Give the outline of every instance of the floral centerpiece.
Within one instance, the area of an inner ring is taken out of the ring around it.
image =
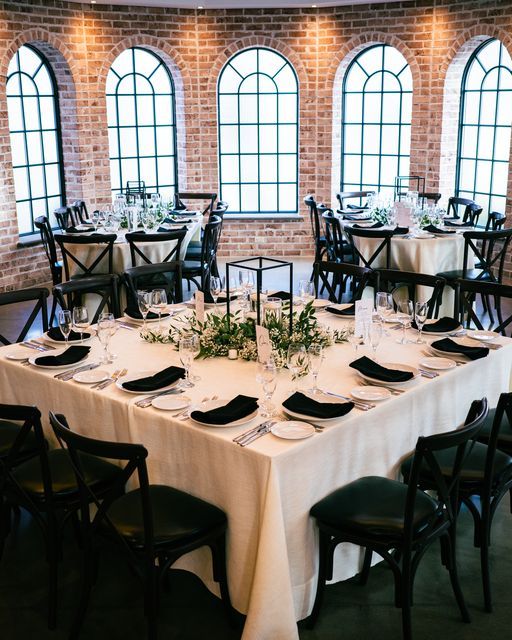
[[[251,319],[244,319],[238,311],[232,314],[219,315],[209,314],[204,322],[199,322],[194,312],[191,318],[176,318],[176,324],[170,327],[168,333],[164,334],[149,331],[141,337],[151,343],[159,342],[177,346],[184,335],[192,333],[199,335],[200,345],[199,357],[207,358],[227,356],[230,349],[236,349],[240,358],[247,360],[257,360],[257,350],[255,322]],[[300,312],[293,312],[292,332],[289,331],[289,323],[287,317],[270,316],[266,323],[272,346],[272,354],[277,367],[283,368],[286,364],[288,346],[292,343],[303,343],[307,348],[314,343],[324,347],[347,341],[350,333],[349,329],[332,331],[319,324],[314,314],[312,303],[308,303]]]
[[[370,210],[370,215],[371,219],[375,222],[381,223],[385,225],[389,223],[389,218],[391,214],[391,207],[388,205],[384,206],[376,206]]]

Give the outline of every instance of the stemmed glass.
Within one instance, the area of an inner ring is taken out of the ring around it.
[[[146,336],[147,328],[147,316],[150,310],[151,302],[151,292],[142,290],[137,290],[137,297],[138,307],[142,317],[143,321],[142,333]]]
[[[393,301],[391,293],[382,292],[378,292],[376,296],[376,309],[380,319],[383,323],[393,312]]]
[[[271,402],[272,397],[277,385],[277,369],[273,360],[271,359],[265,362],[259,362],[256,378],[259,383],[262,384],[265,400],[261,407],[262,411],[261,413],[262,417],[267,418],[273,417],[275,414],[275,407]]]
[[[111,354],[109,352],[109,346],[110,340],[112,336],[112,320],[108,316],[111,314],[104,314],[99,320],[97,326],[97,334],[98,338],[104,349],[103,354],[100,360],[101,364],[108,364],[112,362]]]
[[[313,376],[313,386],[310,392],[315,395],[321,392],[318,386],[317,381],[322,362],[323,362],[323,347],[319,344],[313,344],[308,347],[307,353],[309,358],[309,367],[311,372]]]
[[[406,340],[406,328],[410,324],[414,311],[414,306],[412,301],[408,300],[403,300],[398,302],[397,309],[397,318],[398,322],[402,324],[403,331],[401,340],[397,340],[398,343],[403,344],[408,344],[408,340]]]
[[[60,330],[64,338],[66,347],[68,346],[69,335],[71,331],[72,327],[72,316],[71,311],[67,310],[60,310],[58,316],[58,322]]]
[[[99,322],[104,322],[110,330],[110,338],[112,338],[116,333],[118,329],[118,325],[113,314],[109,312],[102,312],[99,317]],[[110,352],[108,348],[110,341],[107,345],[108,361],[111,362],[116,358],[117,358],[117,354]]]
[[[89,328],[90,324],[89,318],[88,311],[87,307],[81,306],[77,306],[73,308],[73,325],[80,334],[80,343],[83,344],[83,332]]]
[[[179,352],[180,360],[186,372],[185,382],[183,383],[183,387],[193,387],[194,385],[190,377],[190,369],[196,353],[196,348],[194,338],[194,336],[184,336],[179,343]]]
[[[214,276],[210,276],[210,293],[212,298],[214,302],[214,312],[217,313],[217,301],[220,294],[223,288],[224,278]]]
[[[419,331],[418,337],[416,341],[417,344],[424,344],[425,341],[422,338],[422,333],[424,324],[427,318],[428,312],[428,303],[417,301],[415,307],[415,322]]]
[[[308,368],[308,357],[305,345],[302,343],[293,343],[289,345],[287,353],[287,366],[292,374],[292,379],[294,382],[294,391],[298,391],[298,378]]]
[[[381,322],[370,322],[368,333],[370,345],[373,351],[373,360],[376,361],[376,352],[381,340],[383,330]]]
[[[306,305],[315,299],[315,293],[314,282],[307,280],[301,280],[299,283],[299,296],[302,300],[305,306]]]
[[[167,297],[165,289],[154,289],[151,293],[151,308],[155,310],[158,314],[158,333],[161,333],[161,316],[163,311],[167,306]]]

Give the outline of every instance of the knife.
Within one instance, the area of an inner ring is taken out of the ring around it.
[[[241,446],[245,446],[251,443],[260,437],[261,437],[269,432],[271,427],[275,423],[271,422],[267,422],[262,425],[260,425],[258,429],[253,434],[248,436],[248,437],[235,442]]]
[[[100,363],[89,363],[91,364],[84,365],[55,375],[54,378],[67,381],[73,377],[77,373],[84,371],[90,370],[98,367]]]
[[[250,437],[254,434],[256,433],[262,428],[268,425],[270,421],[269,422],[268,420],[264,422],[259,424],[245,432],[233,438],[233,442],[237,443],[244,440],[245,439]]]

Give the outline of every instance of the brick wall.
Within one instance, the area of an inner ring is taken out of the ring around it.
[[[28,41],[43,52],[54,67],[60,94],[67,199],[85,198],[94,207],[111,201],[104,88],[109,65],[123,49],[136,45],[150,48],[163,58],[173,74],[177,92],[179,182],[182,189],[218,190],[216,110],[216,83],[220,69],[229,57],[245,47],[260,45],[277,49],[292,62],[300,82],[300,133],[299,194],[314,193],[319,199],[333,202],[339,179],[341,82],[349,62],[366,45],[383,42],[399,48],[411,66],[414,83],[411,154],[411,172],[426,176],[428,191],[441,191],[446,198],[453,192],[460,77],[464,64],[479,42],[489,36],[500,38],[512,54],[512,1],[498,0],[461,1],[447,0],[421,0],[302,10],[191,10],[124,7],[105,4],[79,4],[56,0],[17,0],[0,4],[0,290],[49,281],[49,273],[40,248],[18,248],[14,190],[10,158],[5,89],[8,62],[17,48]],[[309,220],[302,204],[303,220],[226,220],[220,253],[237,256],[263,254],[286,256],[312,254]],[[512,201],[512,178],[509,182],[509,208]]]

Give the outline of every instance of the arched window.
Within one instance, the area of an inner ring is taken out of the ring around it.
[[[221,198],[229,203],[230,212],[256,213],[275,212],[297,212],[298,194],[298,81],[292,65],[278,52],[262,48],[252,48],[234,55],[223,68],[218,81],[218,100],[220,187]]]
[[[375,190],[380,191],[393,191],[395,176],[409,174],[411,116],[412,110],[412,76],[409,66],[401,53],[393,47],[386,45],[376,45],[362,51],[350,64],[343,82],[342,127],[341,191]]]
[[[148,50],[135,47],[124,51],[115,59],[108,73],[106,91],[112,191],[117,192],[124,190],[128,181],[143,181],[147,191],[159,192],[165,198],[170,198],[174,193],[177,182],[175,110],[175,96],[172,78],[166,66],[160,58]]]
[[[28,45],[22,45],[11,59],[8,69],[6,88],[9,126],[19,234],[24,235],[34,232],[33,219],[44,214],[51,219],[53,210],[61,205],[64,198],[64,187],[59,116],[56,84],[50,66],[38,51]]]
[[[493,39],[485,42],[475,51],[467,64],[463,74],[459,123],[456,184],[456,195],[473,199],[487,210],[505,212],[512,117],[512,60],[504,46],[497,40]]]

